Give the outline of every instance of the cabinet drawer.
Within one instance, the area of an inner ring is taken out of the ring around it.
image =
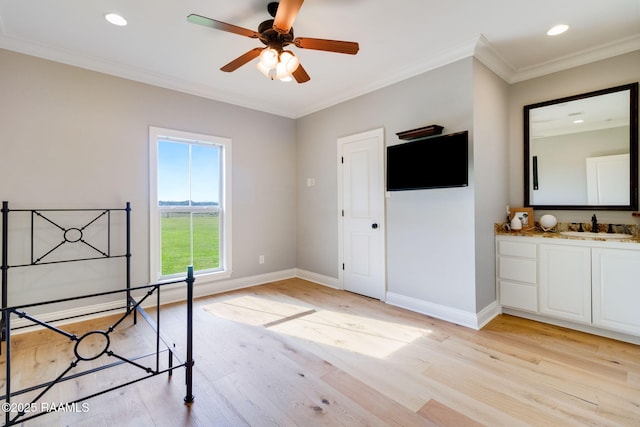
[[[499,281],[500,291],[500,304],[503,306],[530,311],[535,312],[537,311],[537,287],[533,285],[522,284],[501,280]]]
[[[508,241],[499,241],[499,255],[504,255],[520,257],[536,258],[536,243],[528,243]]]
[[[499,268],[498,275],[500,279],[505,279],[530,283],[535,284],[536,282],[536,275],[537,267],[535,259],[526,259],[506,257],[501,256],[499,259]]]

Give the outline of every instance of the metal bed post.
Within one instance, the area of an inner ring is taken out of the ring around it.
[[[0,342],[6,340],[6,332],[4,327],[6,319],[4,310],[7,306],[8,290],[8,223],[8,216],[9,210],[8,205],[8,201],[2,201],[2,262],[1,269],[2,283],[1,302],[3,311],[1,319],[2,327]]]
[[[187,404],[193,403],[194,399],[192,392],[192,378],[194,361],[193,358],[193,286],[195,279],[194,280],[193,265],[187,267],[187,277],[186,281],[187,285],[187,343],[185,367],[186,371],[185,373],[186,377],[186,395],[183,401]]]
[[[10,349],[11,351],[10,342],[10,316],[11,315],[7,316],[3,325],[3,334],[7,337],[6,344],[5,369],[6,367],[5,380],[5,402],[10,405],[11,401],[11,358]],[[10,416],[10,411],[6,409],[5,414],[5,425],[9,425],[11,417]],[[3,318],[5,314],[4,306],[3,309]]]
[[[131,246],[130,223],[131,225],[130,215],[131,211],[130,202],[126,202],[126,209],[125,207],[126,215],[126,251],[125,255],[126,261],[126,286],[127,290],[126,295],[126,306],[128,311],[133,305],[131,298],[131,294],[129,290],[131,287]],[[134,324],[137,324],[137,310],[134,310]]]

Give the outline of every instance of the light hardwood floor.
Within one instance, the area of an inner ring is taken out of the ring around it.
[[[24,424],[30,426],[417,426],[640,426],[640,346],[505,315],[498,316],[480,332],[391,306],[375,300],[293,279],[199,299],[195,303],[194,404],[184,405],[184,372],[182,368],[169,379],[162,375],[88,400],[87,412],[47,414]],[[17,335],[12,341],[12,382],[25,383],[57,375],[73,360],[73,350],[67,339],[47,331]],[[136,376],[136,368],[128,366],[66,382],[45,396],[46,402],[55,402]],[[111,345],[143,350],[152,343],[143,326],[124,324]],[[184,335],[184,303],[163,308],[163,331],[181,341]],[[77,333],[103,327],[113,319],[102,319],[64,327]]]

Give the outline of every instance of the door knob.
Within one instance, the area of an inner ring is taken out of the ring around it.
[[[373,223],[371,227],[373,228],[371,229],[376,229],[378,228],[378,224],[377,223]]]

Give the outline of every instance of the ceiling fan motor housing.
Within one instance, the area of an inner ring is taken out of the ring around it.
[[[292,27],[289,32],[284,34],[279,33],[273,28],[274,20],[270,19],[262,22],[258,27],[258,31],[260,34],[259,38],[261,42],[268,46],[275,44],[280,45],[285,45],[291,43],[294,38],[294,33]]]

